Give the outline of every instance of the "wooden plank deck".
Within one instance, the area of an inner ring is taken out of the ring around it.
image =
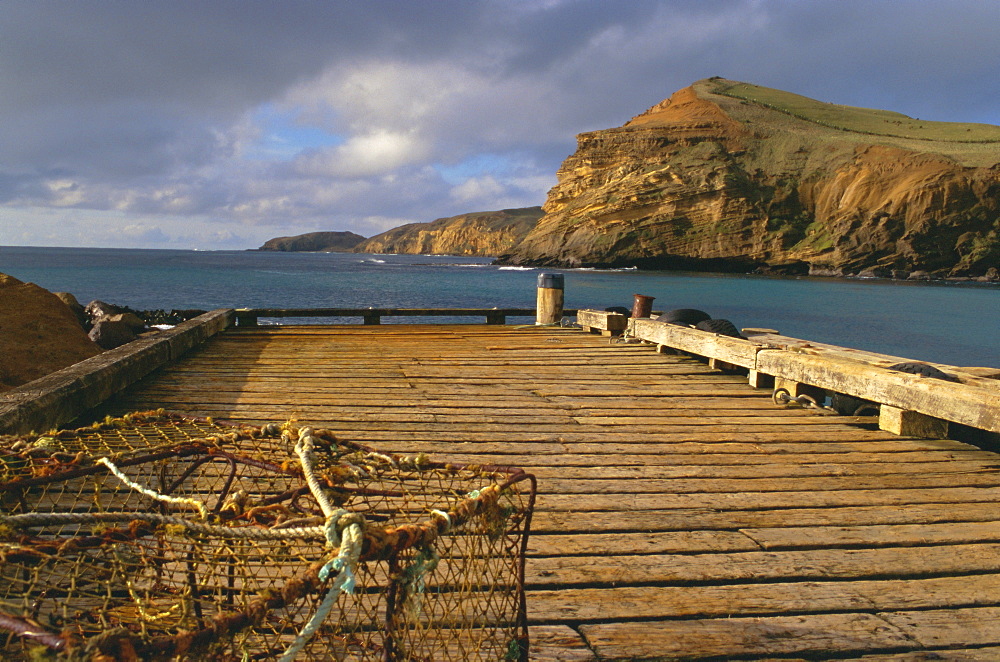
[[[224,332],[173,366],[154,374],[110,403],[110,413],[158,407],[198,415],[260,423],[294,418],[392,453],[427,452],[442,460],[512,464],[536,473],[540,488],[528,560],[528,600],[534,660],[642,659],[1000,659],[1000,456],[956,442],[898,437],[876,429],[874,418],[846,418],[774,406],[768,392],[751,389],[742,377],[726,376],[688,358],[658,354],[648,345],[609,344],[608,339],[569,329],[463,325],[264,327]]]

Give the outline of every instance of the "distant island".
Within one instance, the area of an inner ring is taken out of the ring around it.
[[[343,252],[349,252],[357,245],[366,239],[362,236],[349,231],[330,231],[328,232],[315,232],[286,237],[280,237],[268,240],[257,250],[264,251]]]
[[[922,121],[894,112],[834,105],[778,90],[720,78],[709,78],[681,90],[620,127],[579,134],[577,151],[566,159],[557,173],[558,181],[542,207],[471,213],[401,226],[366,240],[352,233],[316,233],[270,240],[260,250],[343,250],[374,253],[421,253],[498,256],[498,264],[563,267],[612,267],[801,275],[1000,280],[1000,126]],[[341,235],[337,242],[312,236]]]
[[[316,232],[290,237],[284,237],[268,240],[259,250],[421,254],[439,254],[493,257],[511,250],[537,223],[543,214],[541,206],[493,211],[473,212],[422,223],[406,224],[367,239],[351,232]]]

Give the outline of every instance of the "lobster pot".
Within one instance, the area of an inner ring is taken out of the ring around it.
[[[158,413],[138,414],[86,428],[31,438],[0,438],[0,658],[7,660],[52,659],[93,660],[486,660],[527,659],[527,633],[523,585],[524,556],[535,492],[535,478],[515,468],[442,464],[422,455],[410,457],[384,454],[364,446],[339,441],[329,432],[286,425],[237,427]]]

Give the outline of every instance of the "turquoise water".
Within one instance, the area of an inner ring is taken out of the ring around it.
[[[524,269],[491,266],[489,259],[446,256],[381,255],[234,251],[200,252],[193,251],[0,247],[0,271],[51,290],[72,292],[84,304],[94,298],[139,309],[246,307],[534,307],[537,273],[564,273],[567,308],[602,308],[618,304],[630,308],[634,293],[655,296],[654,310],[694,306],[742,327],[771,327],[787,335],[912,358],[958,365],[1000,366],[1000,287],[993,285],[941,283],[902,283],[874,280],[809,279],[632,271]],[[383,322],[413,321],[398,317]]]

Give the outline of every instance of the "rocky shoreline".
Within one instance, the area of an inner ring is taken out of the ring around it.
[[[32,283],[26,283],[0,272],[0,391],[12,389],[56,371],[133,341],[141,337],[205,313],[201,310],[141,311],[96,300],[84,306],[72,294],[63,292],[53,293]]]

